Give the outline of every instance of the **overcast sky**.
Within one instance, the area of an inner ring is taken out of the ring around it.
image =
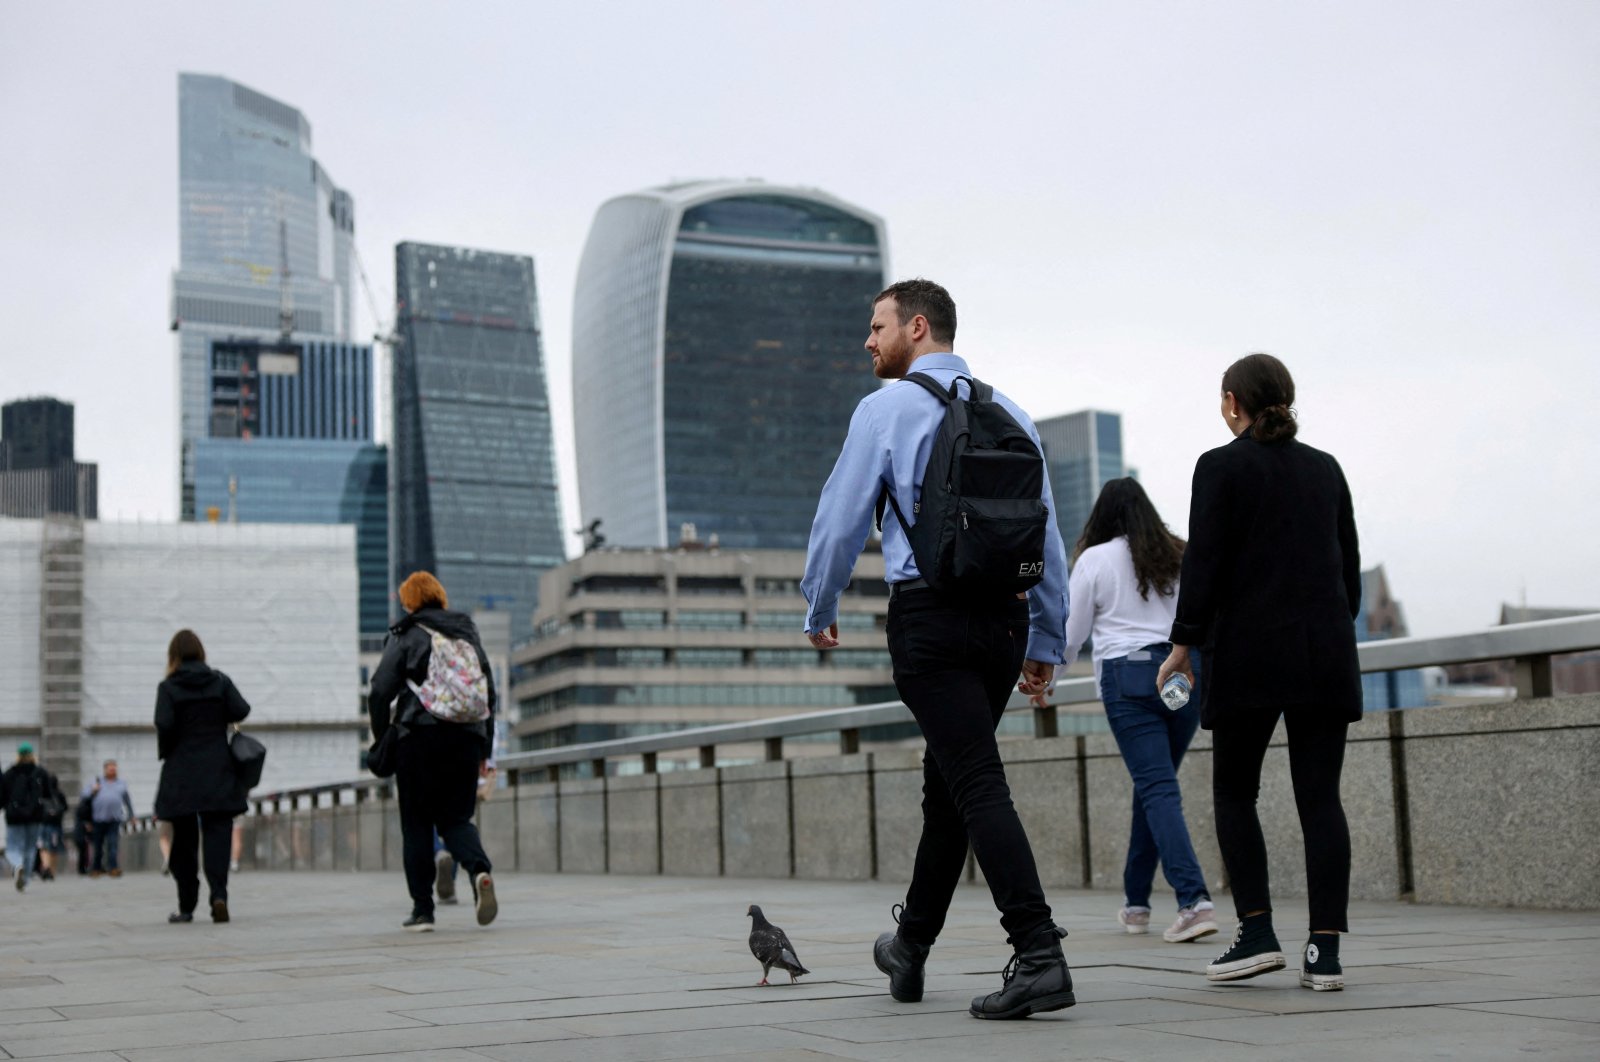
[[[1339,457],[1354,492],[1365,565],[1383,564],[1417,634],[1441,634],[1494,623],[1500,602],[1600,606],[1600,365],[1600,4],[1591,2],[1083,3],[401,3],[0,3],[0,309],[0,399],[45,393],[76,403],[79,459],[100,462],[102,516],[170,520],[177,514],[176,352],[167,312],[177,252],[177,73],[223,74],[301,109],[312,124],[314,155],[356,201],[356,238],[385,320],[393,303],[393,244],[411,239],[531,254],[536,260],[565,506],[576,526],[570,385],[570,321],[575,271],[592,215],[605,198],[677,177],[750,176],[823,188],[887,218],[893,274],[931,276],[950,287],[960,310],[959,354],[1038,417],[1090,407],[1122,412],[1126,451],[1168,522],[1183,531],[1195,456],[1229,438],[1217,412],[1218,376],[1231,360],[1254,349],[1277,353],[1296,375],[1303,439]]]

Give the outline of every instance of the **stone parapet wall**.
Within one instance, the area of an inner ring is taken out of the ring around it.
[[[1358,899],[1570,909],[1600,907],[1600,698],[1591,695],[1371,714],[1350,729],[1342,791],[1352,838],[1352,896]],[[907,882],[920,830],[921,761],[914,750],[892,750],[753,765],[503,787],[481,806],[479,824],[496,866],[527,871]],[[1093,735],[1006,742],[1002,747],[1014,795],[1048,888],[1119,888],[1130,817],[1131,783],[1111,737]],[[401,870],[396,800],[375,795],[365,801],[246,817],[245,862],[261,869]],[[1281,725],[1265,760],[1259,804],[1276,896],[1303,896],[1306,870]],[[1212,824],[1210,737],[1199,732],[1180,772],[1191,833],[1203,870],[1220,895],[1226,884]],[[128,869],[159,868],[154,831],[136,831],[123,841]]]

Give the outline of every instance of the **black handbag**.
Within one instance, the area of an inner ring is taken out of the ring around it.
[[[380,739],[374,742],[370,747],[367,754],[367,768],[375,777],[388,778],[395,774],[398,764],[398,749],[400,741],[404,739],[409,732],[405,726],[397,722],[391,722]]]
[[[261,742],[253,737],[235,729],[230,738],[229,747],[234,769],[236,782],[242,791],[247,791],[258,785],[261,779],[267,750]]]

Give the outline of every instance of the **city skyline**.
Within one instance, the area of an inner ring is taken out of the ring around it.
[[[1038,418],[1085,406],[1122,411],[1125,444],[1163,517],[1182,534],[1195,456],[1227,439],[1214,407],[1221,368],[1252,348],[1282,355],[1298,380],[1304,439],[1338,456],[1354,490],[1365,565],[1384,563],[1419,635],[1488,626],[1504,601],[1578,605],[1600,602],[1600,572],[1580,563],[1598,506],[1580,490],[1600,427],[1586,412],[1600,397],[1589,354],[1600,331],[1593,142],[1600,16],[1591,5],[1553,3],[1526,10],[1356,3],[1332,9],[1236,2],[1188,11],[1138,4],[1053,9],[819,5],[789,26],[792,47],[774,51],[764,18],[710,3],[673,17],[640,6],[620,29],[579,10],[525,14],[512,5],[479,5],[468,18],[415,8],[393,21],[291,3],[270,18],[167,2],[135,12],[107,6],[84,31],[53,10],[20,8],[0,49],[0,89],[19,104],[0,113],[0,133],[26,152],[1,178],[0,217],[19,253],[0,265],[0,290],[12,324],[4,397],[49,393],[77,404],[80,450],[100,460],[105,517],[176,518],[177,383],[166,319],[176,238],[177,134],[171,91],[178,71],[209,70],[301,107],[317,124],[318,161],[363,199],[359,246],[379,311],[353,298],[358,336],[388,328],[391,293],[382,266],[395,243],[416,238],[531,254],[540,261],[555,436],[569,532],[577,523],[568,359],[576,262],[595,208],[612,195],[682,176],[759,174],[873,205],[895,232],[892,276],[927,275],[951,287],[962,315],[957,350]],[[839,39],[845,21],[856,39],[903,37],[911,54],[951,58],[957,75],[909,89],[903,71]],[[376,64],[351,78],[351,54],[397,54],[423,40],[442,75],[421,99],[405,64]],[[530,106],[584,84],[585,108]],[[87,65],[120,87],[109,95],[76,75]],[[603,38],[607,78],[584,78]]]

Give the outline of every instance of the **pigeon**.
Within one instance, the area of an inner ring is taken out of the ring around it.
[[[764,986],[769,984],[767,976],[771,968],[775,966],[789,973],[793,984],[799,976],[810,973],[799,961],[794,948],[783,930],[767,921],[759,906],[751,905],[746,913],[753,920],[749,943],[752,954],[763,966],[763,978],[757,985]]]

